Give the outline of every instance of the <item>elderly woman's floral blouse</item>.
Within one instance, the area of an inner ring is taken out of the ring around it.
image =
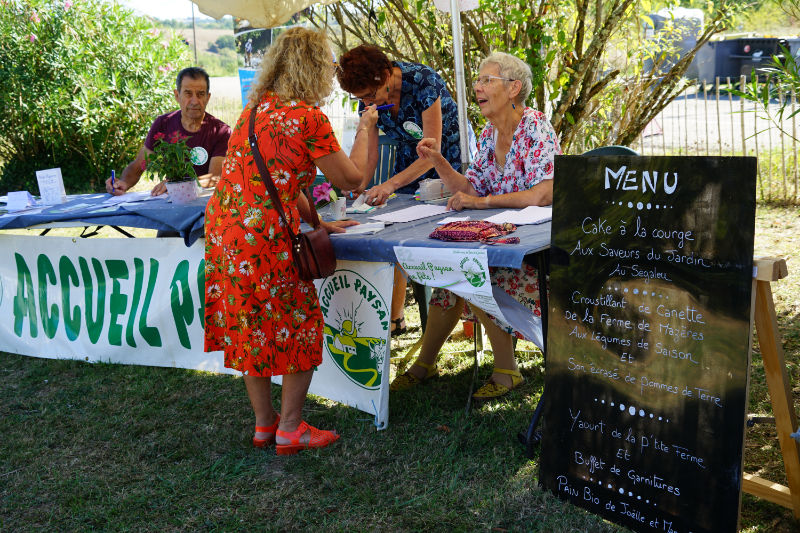
[[[552,126],[543,113],[526,106],[521,120],[514,134],[511,147],[507,155],[503,170],[497,167],[495,155],[496,131],[494,125],[487,123],[479,138],[479,153],[468,169],[465,175],[479,196],[493,195],[528,190],[543,180],[553,178],[554,167],[553,163],[555,155],[561,154],[557,136]]]
[[[543,113],[527,107],[515,132],[503,169],[497,167],[495,153],[496,135],[494,126],[489,122],[479,137],[479,152],[465,175],[479,196],[502,194],[530,189],[545,179],[553,179],[554,157],[561,153],[557,135]],[[490,276],[493,283],[501,288],[537,316],[541,316],[538,276],[538,270],[525,262],[521,269],[499,267],[490,269]],[[452,293],[443,289],[434,289],[429,303],[449,310],[457,301],[457,297]],[[474,316],[467,306],[463,315],[464,320],[475,320]],[[490,317],[497,325],[512,334],[512,329]]]
[[[248,142],[248,127],[251,108],[247,107],[239,119],[230,139],[221,178],[206,210],[206,246],[205,351],[224,350],[225,367],[236,369],[248,375],[267,376],[294,373],[308,370],[321,363],[323,320],[314,283],[300,280],[290,254],[289,237],[260,176]],[[259,140],[259,149],[279,193],[284,210],[294,232],[299,229],[300,219],[296,204],[301,190],[312,183],[316,174],[314,159],[341,150],[327,118],[318,107],[299,101],[282,102],[275,94],[267,94],[257,107],[255,130]]]

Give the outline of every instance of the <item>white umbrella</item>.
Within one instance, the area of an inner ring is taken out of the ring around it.
[[[226,15],[231,15],[248,21],[252,27],[270,28],[283,24],[294,14],[313,4],[330,4],[339,0],[229,0],[222,2],[215,0],[192,0],[202,13],[218,19]],[[465,85],[460,17],[452,16],[452,23],[456,94],[463,172],[469,162]],[[467,10],[477,6],[477,1],[467,0],[441,0],[436,2],[438,7],[444,11]],[[449,10],[438,3],[449,3]]]
[[[296,13],[313,4],[330,4],[339,0],[227,0],[223,2],[216,0],[192,0],[198,7],[201,12],[214,18],[219,19],[225,15],[229,15],[248,20],[253,28],[270,28],[281,25]]]

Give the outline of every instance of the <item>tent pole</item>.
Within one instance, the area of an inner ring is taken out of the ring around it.
[[[190,2],[192,7],[192,26],[193,34],[194,56],[194,62],[197,66],[197,45],[196,30],[195,15],[194,6],[195,6],[194,2]]]
[[[465,87],[464,65],[462,45],[462,40],[460,16],[460,8],[458,0],[450,0],[450,11],[452,23],[452,29],[455,75],[456,99],[458,111],[458,119],[460,138],[460,145],[462,166],[461,173],[465,172],[469,164],[468,133],[467,110]]]

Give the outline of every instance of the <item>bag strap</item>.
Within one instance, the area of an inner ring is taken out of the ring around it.
[[[254,126],[256,115],[256,107],[253,107],[250,114],[250,119],[248,127],[248,139],[257,167],[274,206],[284,223],[293,240],[295,236],[287,219],[279,194],[267,169],[257,143],[257,136],[254,130]],[[320,224],[319,217],[310,194],[304,189],[303,194],[305,195],[311,210],[311,226],[316,229]]]

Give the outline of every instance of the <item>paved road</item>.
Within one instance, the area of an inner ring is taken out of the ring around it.
[[[679,149],[685,153],[708,153],[713,155],[743,152],[743,139],[748,155],[771,148],[776,150],[781,148],[781,133],[757,104],[733,96],[721,94],[718,101],[715,95],[709,95],[707,100],[701,95],[690,94],[678,98],[669,105],[644,132],[643,144],[645,153],[675,152]],[[800,134],[800,116],[792,120],[784,120],[783,127],[788,134]],[[793,142],[791,136],[783,135],[784,150],[790,150]],[[772,111],[778,111],[778,103],[770,106]]]

